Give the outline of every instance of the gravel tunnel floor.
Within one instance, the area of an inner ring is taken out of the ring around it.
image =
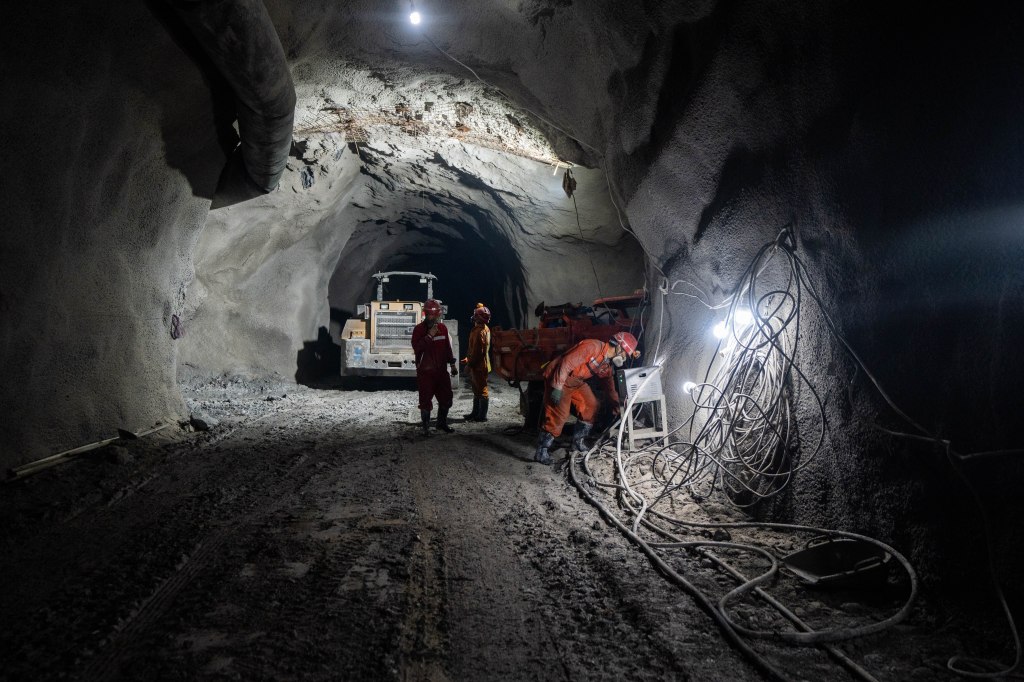
[[[576,493],[560,468],[532,464],[533,435],[518,431],[518,391],[496,386],[487,424],[460,423],[471,396],[463,389],[453,410],[455,433],[423,437],[413,422],[416,395],[410,390],[343,391],[321,390],[250,380],[224,380],[185,388],[190,408],[205,415],[213,428],[198,433],[160,433],[82,456],[74,462],[4,486],[0,606],[1,680],[118,679],[497,680],[642,679],[759,680],[763,676],[729,645],[705,612],[657,573],[649,562]],[[883,679],[950,679],[933,661],[956,642],[929,634],[942,616],[921,609],[914,624],[898,626],[899,637],[870,637],[845,650]],[[853,679],[817,650],[765,645],[759,649],[796,679]]]

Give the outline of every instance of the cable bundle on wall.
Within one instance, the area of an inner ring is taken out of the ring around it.
[[[786,230],[758,251],[728,303],[728,317],[716,334],[721,339],[702,383],[688,387],[696,409],[691,417],[668,434],[675,440],[630,451],[623,451],[624,421],[620,421],[615,445],[603,445],[610,458],[600,458],[598,468],[590,460],[603,450],[598,446],[570,465],[569,471],[581,492],[646,552],[665,574],[710,613],[731,642],[771,679],[786,679],[786,674],[748,646],[746,638],[771,638],[792,643],[822,646],[830,655],[861,679],[875,679],[834,645],[838,642],[883,630],[905,618],[917,593],[917,578],[909,562],[892,547],[863,536],[788,524],[695,522],[691,514],[679,514],[680,498],[676,493],[685,491],[698,500],[707,500],[718,486],[735,506],[747,506],[782,491],[795,472],[809,463],[821,448],[824,437],[824,414],[820,399],[794,360],[800,338],[800,306],[803,288],[800,265],[793,253],[790,233]],[[763,589],[779,575],[779,558],[773,548],[763,546],[765,533],[843,537],[871,543],[897,560],[908,576],[909,593],[892,614],[868,625],[845,624],[823,629],[811,627]],[[796,385],[803,385],[818,405],[817,439],[809,455],[799,461],[793,404]],[[737,583],[716,601],[685,574],[688,554],[709,560]],[[754,595],[774,608],[790,625],[761,629],[744,626],[731,611],[738,603]],[[612,512],[579,479],[615,493],[621,513]],[[733,539],[729,533],[741,534],[753,529],[763,536]],[[624,414],[635,411],[634,398],[624,406]],[[704,540],[710,528],[724,537]],[[728,561],[720,553],[732,555]]]
[[[720,523],[709,514],[706,521],[695,521],[693,513],[679,513],[687,498],[707,503],[717,487],[734,506],[745,507],[778,493],[820,452],[824,441],[825,415],[821,399],[794,359],[801,339],[801,306],[805,291],[816,303],[825,327],[832,332],[896,413],[926,436],[892,433],[944,444],[951,454],[949,443],[927,432],[897,407],[840,333],[815,289],[787,228],[777,239],[761,248],[745,272],[735,294],[716,307],[695,296],[710,310],[728,308],[728,318],[716,331],[721,340],[702,382],[685,387],[695,405],[694,414],[668,434],[674,440],[631,451],[622,450],[624,423],[619,422],[616,442],[600,444],[570,464],[569,472],[580,491],[649,556],[666,576],[694,597],[714,618],[731,642],[771,677],[782,679],[784,674],[745,644],[743,638],[774,638],[791,643],[819,645],[862,680],[875,679],[834,646],[836,642],[884,630],[906,617],[917,592],[917,578],[909,561],[893,548],[877,540],[855,534],[796,525],[748,522]],[[777,548],[765,547],[765,536],[778,533],[798,535],[810,533],[865,542],[893,557],[906,573],[908,592],[901,605],[891,614],[871,624],[811,628],[763,589],[780,574]],[[736,586],[715,602],[677,567],[690,554],[705,558],[735,581]],[[1000,670],[994,662],[972,662],[974,670],[968,670],[959,657],[949,659],[947,669],[967,677],[991,678],[1014,672],[1021,663],[1020,639],[999,585],[995,588],[1010,628],[1016,652],[1013,663]],[[767,628],[744,627],[729,613],[738,601],[755,595],[771,606],[792,626]],[[811,426],[813,438],[798,438],[794,406],[805,391],[816,407],[817,419],[801,418],[801,427]],[[619,508],[614,512],[593,494],[594,488],[614,492]],[[756,537],[736,540],[730,534],[740,534],[756,529]],[[744,574],[742,567],[760,571],[751,579]],[[624,415],[635,410],[632,400],[624,407]],[[717,554],[731,552],[732,564]],[[953,464],[970,456],[950,456]],[[965,482],[984,513],[976,492]],[[716,540],[705,540],[713,528]],[[663,296],[674,292],[666,285]]]
[[[801,334],[800,326],[803,285],[798,261],[793,254],[789,230],[784,230],[777,239],[761,248],[744,273],[736,294],[729,298],[727,319],[715,328],[720,340],[702,383],[687,387],[696,408],[689,419],[672,431],[672,435],[685,431],[687,438],[658,449],[651,464],[653,474],[664,483],[664,495],[686,486],[695,497],[706,498],[720,485],[734,505],[745,507],[781,492],[797,470],[807,466],[821,448],[824,437],[824,411],[817,393],[794,361]],[[797,388],[805,388],[818,408],[815,444],[798,460],[797,434],[792,405]],[[769,279],[783,286],[766,284]]]

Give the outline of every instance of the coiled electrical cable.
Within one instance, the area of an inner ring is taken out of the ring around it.
[[[706,497],[719,487],[736,506],[745,507],[781,492],[795,473],[809,464],[823,447],[826,419],[820,396],[795,361],[799,340],[804,281],[789,242],[790,233],[784,229],[776,239],[761,248],[744,272],[736,293],[729,297],[727,335],[716,348],[715,357],[723,356],[722,362],[709,364],[703,381],[690,391],[695,408],[692,416],[668,435],[687,429],[687,438],[660,449],[651,467],[663,462],[667,465],[662,475],[665,495],[687,486],[697,497]],[[796,462],[795,422],[791,404],[797,384],[810,393],[819,413],[816,443]],[[765,287],[763,281],[773,262],[779,263],[784,287]],[[748,306],[750,322],[744,325],[737,321],[741,300]]]
[[[587,499],[598,506],[665,571],[665,563],[658,552],[685,550],[706,556],[740,583],[712,606],[710,598],[675,571],[670,578],[689,592],[701,593],[698,602],[709,609],[729,639],[770,637],[797,644],[820,645],[862,679],[874,679],[831,644],[884,630],[906,617],[917,593],[917,577],[910,563],[895,549],[875,539],[846,532],[794,525],[751,522],[729,523],[702,523],[678,518],[659,508],[673,502],[676,493],[685,490],[697,501],[709,498],[719,487],[731,504],[742,508],[781,491],[796,472],[808,465],[822,448],[827,424],[821,398],[796,361],[804,289],[817,305],[826,326],[865,373],[888,405],[923,435],[886,431],[893,435],[943,444],[950,463],[970,492],[981,514],[990,572],[1014,642],[1015,658],[1011,666],[990,672],[966,669],[965,665],[994,669],[992,662],[954,657],[947,662],[947,669],[965,677],[989,678],[1013,674],[1021,665],[1021,642],[1010,610],[994,575],[989,526],[981,500],[958,465],[968,459],[1014,453],[1010,450],[962,455],[954,452],[949,442],[929,433],[895,404],[840,333],[815,289],[787,228],[757,253],[727,304],[712,306],[701,300],[709,309],[729,308],[729,333],[715,352],[724,359],[709,364],[703,382],[690,390],[695,409],[689,418],[667,433],[666,442],[623,453],[624,419],[617,423],[612,480],[599,480],[591,470],[589,459],[602,448],[601,442],[578,460],[593,485],[613,491],[632,522],[620,521],[581,485],[575,474],[576,457],[568,467],[575,483]],[[753,528],[854,539],[873,544],[896,559],[909,578],[909,593],[900,609],[882,621],[862,626],[812,630],[761,588],[777,574],[777,560],[765,549],[748,544],[683,540],[678,531],[710,529]],[[742,627],[728,616],[729,603],[754,593],[772,605],[799,629],[795,633]],[[798,461],[797,443],[792,440],[795,418],[792,406],[797,390],[807,390],[818,409],[817,439],[807,455]],[[708,547],[727,547],[767,559],[770,568],[750,580],[711,552]],[[774,261],[780,267],[784,286],[764,287],[760,280]],[[737,324],[739,302],[745,302],[753,322]],[[662,536],[667,542],[646,542],[639,534],[642,528]],[[623,415],[634,415],[634,398],[624,406]],[[667,297],[667,279],[660,292]]]
[[[713,616],[730,640],[774,678],[781,673],[746,646],[741,637],[772,637],[800,644],[825,645],[829,652],[863,679],[874,679],[830,644],[880,630],[905,617],[916,594],[916,577],[908,562],[890,547],[881,545],[901,562],[910,576],[911,592],[903,607],[888,619],[864,628],[838,628],[821,632],[792,620],[799,631],[782,633],[750,630],[729,619],[727,604],[752,591],[764,597],[763,585],[776,577],[779,562],[768,550],[748,544],[682,540],[660,524],[683,529],[690,525],[655,508],[684,488],[694,491],[704,487],[709,495],[717,482],[736,506],[745,506],[737,499],[746,492],[754,501],[779,493],[798,469],[804,467],[823,446],[825,422],[821,400],[794,361],[798,343],[802,281],[793,258],[784,258],[786,287],[764,287],[760,280],[780,248],[785,255],[791,253],[782,239],[789,234],[784,230],[778,239],[762,248],[745,272],[743,282],[729,304],[731,338],[715,352],[725,357],[716,369],[709,365],[703,383],[691,392],[696,409],[689,419],[669,433],[670,437],[687,428],[688,439],[626,453],[622,449],[625,420],[620,420],[615,444],[614,481],[600,481],[591,474],[588,459],[598,446],[582,458],[583,469],[598,486],[613,490],[621,507],[632,516],[631,523],[618,520],[608,511],[618,527],[643,549],[668,576],[693,596]],[[770,564],[768,570],[751,579],[735,577],[742,575],[731,566],[728,572],[740,583],[716,603],[665,563],[658,553],[672,550],[703,551],[710,547],[726,547],[760,556]],[[811,456],[795,463],[790,441],[794,417],[790,402],[794,378],[804,382],[818,405],[821,427]],[[745,299],[752,313],[753,323],[745,326],[735,323],[738,302]],[[669,542],[649,544],[639,536],[641,527],[667,537]],[[821,534],[823,530],[775,523],[772,528]],[[624,407],[623,414],[632,415],[642,384]],[[647,472],[647,481],[632,476],[637,471]],[[583,493],[596,505],[600,503],[577,483]],[[766,527],[755,523],[733,527]],[[793,615],[775,600],[783,614]],[[572,462],[569,469],[576,482]]]

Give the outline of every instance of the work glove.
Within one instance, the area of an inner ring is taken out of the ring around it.
[[[456,365],[453,361],[451,364],[451,376],[454,377],[458,376],[458,370]]]
[[[551,390],[550,395],[550,402],[554,405],[558,405],[562,399],[563,391],[557,388]]]

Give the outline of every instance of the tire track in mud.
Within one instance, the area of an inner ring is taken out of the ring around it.
[[[62,556],[63,563],[79,563],[81,556],[93,553],[95,546],[101,543],[97,537],[94,542],[75,542],[85,536],[98,535],[97,526],[115,526],[120,516],[140,511],[131,507],[139,502],[136,494],[145,487],[149,496],[145,502],[146,514],[151,516],[160,513],[171,513],[169,508],[180,500],[175,499],[168,502],[168,509],[153,510],[153,505],[161,503],[160,493],[169,491],[181,492],[173,483],[176,468],[183,468],[188,465],[188,457],[197,451],[217,446],[240,430],[236,427],[225,433],[200,441],[187,440],[168,444],[162,447],[162,463],[154,463],[152,472],[141,472],[142,480],[121,487],[122,494],[105,501],[98,495],[80,505],[48,527],[43,535],[37,533],[26,539],[21,548],[28,553],[33,553],[33,546],[54,546],[75,548],[76,553]],[[296,406],[263,415],[246,423],[254,424],[277,416],[281,422],[294,415],[303,406]],[[10,575],[17,575],[17,566],[12,566]]]
[[[259,517],[271,515],[288,503],[292,496],[308,482],[313,474],[304,474],[303,470],[311,461],[310,455],[303,453],[282,463],[271,459],[282,436],[287,440],[288,432],[281,432],[300,408],[296,407],[266,415],[241,426],[215,442],[223,447],[235,440],[256,442],[255,451],[263,451],[257,466],[234,469],[230,494],[219,500],[221,520],[213,522],[217,529],[204,535],[176,567],[174,572],[159,583],[106,637],[102,655],[94,659],[83,676],[89,680],[107,680],[117,675],[120,662],[130,654],[136,640],[160,618],[177,595],[210,564],[233,537],[247,531]],[[342,427],[355,420],[351,418],[328,424],[331,429]],[[204,480],[217,480],[216,476],[203,476]],[[260,504],[272,499],[271,505]],[[252,429],[259,423],[258,431]]]
[[[160,617],[179,591],[197,575],[235,529],[231,528],[223,528],[220,532],[209,535],[199,542],[196,548],[188,558],[170,577],[166,578],[116,630],[109,638],[105,653],[86,670],[84,678],[88,680],[108,680],[116,674],[121,659],[138,636],[142,632]]]
[[[524,505],[524,484],[518,483],[512,491],[511,486],[502,484],[518,465],[513,460],[525,461],[529,471],[534,469],[528,450],[524,456],[521,445],[506,437],[486,434],[472,434],[468,440],[483,446],[480,453],[490,455],[484,458],[462,458],[461,463],[469,487],[479,491],[481,506],[489,510],[494,524],[504,535],[504,545],[510,548],[511,563],[525,569],[520,574],[521,583],[515,591],[504,591],[513,595],[511,599],[528,607],[517,614],[521,628],[526,631],[522,641],[525,648],[531,651],[540,646],[553,652],[553,656],[533,657],[548,661],[544,668],[548,679],[573,679],[574,675],[568,664],[566,644],[560,641],[561,625],[553,611],[543,606],[555,600],[547,592],[544,582],[544,575],[533,562],[525,563],[525,554],[512,551],[513,545],[520,550],[529,545],[512,518],[526,513]],[[509,564],[505,563],[492,577],[500,586],[507,583]],[[491,457],[497,453],[514,459]],[[548,470],[537,468],[542,477]]]
[[[496,483],[498,475],[519,466],[509,458],[479,457],[466,460],[483,495],[489,499],[493,508],[507,510],[502,519],[511,537],[516,537],[521,561],[528,561],[541,579],[537,588],[549,606],[539,610],[549,628],[563,633],[561,660],[569,677],[614,679],[618,676],[639,679],[660,677],[708,679],[707,652],[712,650],[714,659],[728,661],[729,679],[760,679],[740,658],[722,649],[725,644],[714,634],[690,632],[694,620],[705,616],[687,600],[680,601],[677,594],[617,532],[608,528],[593,508],[583,502],[556,469],[526,464],[529,475],[514,488]],[[494,433],[472,437],[481,449],[525,459],[531,448]]]
[[[446,541],[444,529],[439,527],[440,521],[429,488],[436,474],[433,468],[427,469],[423,466],[426,453],[423,448],[417,448],[415,452],[407,453],[404,463],[408,472],[412,495],[419,517],[417,541],[410,559],[408,585],[408,604],[404,619],[400,644],[400,678],[436,682],[449,679],[445,666],[449,645],[447,634],[448,624],[446,616],[448,601],[447,582]]]
[[[537,590],[530,586],[537,578],[531,571],[524,571],[493,502],[466,457],[466,441],[455,437],[432,437],[428,444],[403,459],[412,487],[412,494],[422,518],[424,543],[424,592],[432,597],[424,605],[427,612],[413,615],[427,624],[443,627],[447,633],[447,645],[441,653],[444,659],[426,670],[418,667],[419,659],[413,656],[410,679],[439,679],[443,671],[455,679],[569,679],[569,673],[562,666],[555,628],[544,622]],[[445,571],[429,570],[443,564]],[[438,676],[417,677],[425,673]]]
[[[409,576],[406,584],[407,604],[400,631],[399,649],[400,655],[399,679],[439,682],[449,679],[444,665],[449,645],[448,626],[446,615],[448,603],[446,558],[445,553],[446,540],[444,531],[436,532],[428,526],[420,529],[415,547],[409,559]]]
[[[345,440],[343,455],[322,457],[315,462],[316,474],[296,489],[278,511],[255,519],[250,528],[230,539],[196,587],[184,591],[157,628],[163,640],[148,636],[155,651],[137,651],[131,662],[131,668],[166,671],[166,676],[199,676],[215,668],[218,675],[246,679],[396,679],[401,624],[406,605],[404,588],[415,534],[409,523],[410,506],[401,480],[396,475],[396,446],[364,441],[360,432]]]

